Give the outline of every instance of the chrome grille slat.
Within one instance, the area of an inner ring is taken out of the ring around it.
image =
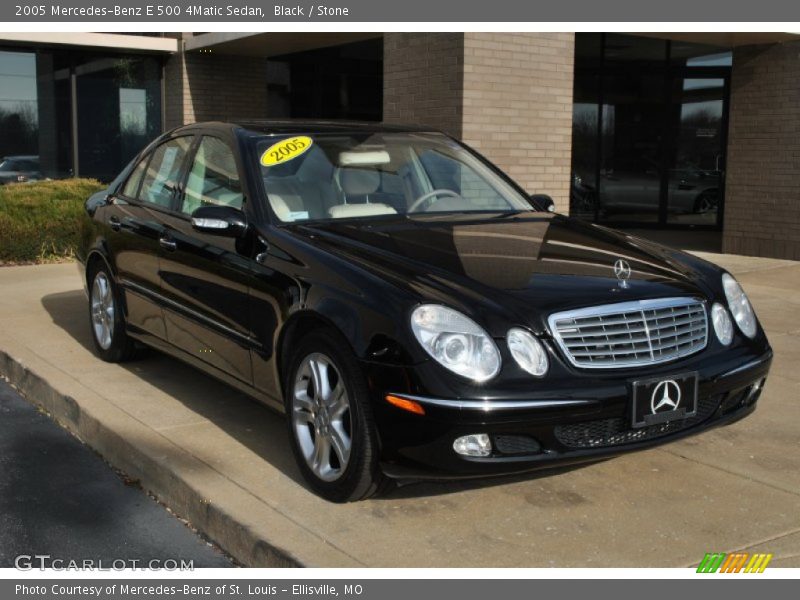
[[[691,317],[683,318],[679,320],[675,320],[667,323],[649,325],[649,329],[652,333],[652,331],[661,329],[669,327],[675,327],[689,324],[690,325],[696,325],[698,321],[698,317],[702,316],[698,313]]]
[[[708,337],[708,321],[705,301],[694,298],[667,298],[613,304],[556,313],[549,317],[548,322],[554,338],[570,362],[575,366],[583,368],[617,368],[642,366],[664,362],[692,354],[701,350],[706,346]]]

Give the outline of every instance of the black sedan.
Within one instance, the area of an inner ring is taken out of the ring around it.
[[[327,500],[346,501],[368,497],[394,479],[484,476],[594,460],[662,443],[739,419],[755,410],[773,355],[744,291],[730,274],[701,259],[631,236],[555,214],[549,196],[530,196],[479,154],[448,136],[430,130],[351,123],[291,122],[196,123],[164,134],[141,153],[104,192],[89,198],[79,257],[89,297],[89,317],[98,355],[109,362],[130,359],[142,345],[156,348],[193,365],[286,414],[294,455],[309,485]]]

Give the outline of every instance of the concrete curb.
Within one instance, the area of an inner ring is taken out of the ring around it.
[[[4,376],[31,402],[42,407],[61,425],[73,433],[99,453],[110,463],[141,483],[143,487],[244,565],[256,567],[302,567],[308,565],[303,559],[274,541],[257,533],[253,526],[238,519],[225,508],[209,502],[190,482],[170,466],[178,464],[190,468],[195,458],[176,447],[170,448],[168,457],[164,451],[155,455],[145,449],[154,446],[135,443],[129,435],[122,435],[107,423],[108,419],[96,416],[73,397],[61,391],[38,373],[25,359],[16,359],[0,348],[0,375]],[[271,516],[276,530],[294,526],[293,536],[302,535],[292,523],[279,523],[287,518],[277,513]],[[141,431],[136,433],[145,437],[152,432]]]

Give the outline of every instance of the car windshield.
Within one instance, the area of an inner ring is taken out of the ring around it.
[[[265,136],[257,141],[257,157],[269,203],[280,220],[284,222],[455,212],[514,212],[534,210],[527,198],[464,147],[445,135],[432,133],[368,133],[364,134],[312,134],[278,138]]]
[[[19,166],[17,162],[9,159],[4,159],[0,164],[0,172],[7,172],[16,171],[20,170]]]

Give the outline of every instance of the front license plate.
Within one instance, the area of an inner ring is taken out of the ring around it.
[[[694,416],[697,411],[697,399],[698,377],[697,373],[693,372],[632,382],[632,426],[637,427],[658,424]]]

